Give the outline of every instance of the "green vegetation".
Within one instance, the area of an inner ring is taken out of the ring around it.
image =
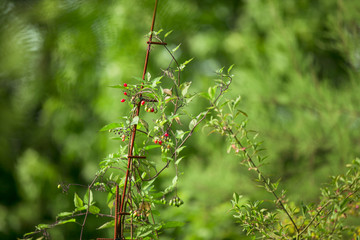
[[[261,153],[261,158],[268,156],[261,171],[274,182],[281,178],[279,189],[287,189],[286,197],[296,213],[296,221],[313,216],[301,207],[313,201],[315,207],[337,197],[344,205],[331,205],[333,219],[341,218],[343,226],[353,227],[344,237],[359,237],[358,191],[351,194],[355,200],[347,199],[348,188],[341,178],[329,179],[333,175],[356,176],[359,168],[355,160],[348,175],[346,165],[360,155],[360,96],[360,45],[360,2],[344,0],[306,0],[292,1],[270,0],[227,1],[193,0],[160,1],[155,29],[174,30],[166,39],[170,50],[183,43],[174,55],[180,63],[193,58],[182,75],[183,82],[192,82],[191,94],[202,92],[213,86],[217,68],[234,64],[232,84],[226,98],[234,100],[241,96],[238,108],[248,115],[246,131],[256,130],[259,134],[256,139],[266,151]],[[26,233],[53,223],[59,213],[73,210],[74,206],[80,208],[92,202],[85,202],[86,188],[78,186],[65,187],[73,183],[86,186],[92,181],[100,163],[110,154],[119,151],[119,141],[109,139],[109,134],[99,131],[104,125],[116,122],[129,111],[127,104],[120,103],[124,93],[108,86],[125,83],[136,84],[136,78],[141,77],[146,49],[146,34],[149,30],[154,1],[99,1],[53,0],[13,1],[5,0],[0,3],[0,192],[0,239],[19,239]],[[241,210],[268,208],[270,215],[276,207],[271,203],[275,199],[254,181],[252,172],[240,165],[241,159],[229,153],[240,147],[220,135],[210,134],[213,129],[200,127],[180,154],[185,157],[179,166],[177,193],[184,203],[180,208],[169,207],[162,209],[161,218],[185,223],[182,227],[166,229],[160,239],[250,239],[242,229],[244,221],[255,221],[242,214]],[[149,70],[153,76],[161,76],[171,60],[165,49],[156,47],[151,50]],[[112,234],[112,229],[95,230],[107,220],[100,217],[89,217],[83,238],[92,239]],[[79,239],[80,226],[70,223],[48,230],[53,239]],[[164,190],[172,181],[176,170],[169,169],[154,183],[157,188]],[[209,106],[209,100],[199,99],[189,104],[188,115],[198,114]],[[101,210],[107,208],[107,193],[94,192],[93,200]],[[248,201],[264,201],[265,207],[246,205]],[[237,217],[243,220],[239,225],[233,217],[232,206]],[[284,233],[293,234],[290,228],[284,228]],[[291,224],[283,214],[283,224]],[[319,222],[319,226],[325,229],[327,222]],[[240,125],[246,117],[241,114],[244,118],[234,122]],[[331,189],[337,184],[341,190]],[[331,186],[323,187],[333,181]]]

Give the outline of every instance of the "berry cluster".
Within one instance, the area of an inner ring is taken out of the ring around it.
[[[153,112],[157,113],[157,108],[153,106],[151,106],[145,105],[145,111],[148,112]]]
[[[125,141],[127,135],[128,135],[126,131],[125,130],[121,128],[119,128],[115,129],[109,130],[109,132],[114,132],[116,134],[121,135],[122,141]]]
[[[124,83],[123,86],[126,87],[128,86],[127,83]],[[121,99],[121,102],[125,102],[126,100],[125,99]],[[126,96],[129,94],[125,91],[124,94]]]
[[[142,211],[136,210],[130,210],[130,217],[134,219],[136,221],[145,221],[147,218],[146,214]]]
[[[162,204],[166,204],[167,202],[165,196],[163,196],[160,200],[160,201]]]
[[[166,146],[167,150],[168,149],[170,148],[170,144],[169,143],[171,142],[171,139],[167,138],[169,137],[169,135],[166,131],[166,133],[160,137],[154,137],[153,143],[154,142],[156,144],[162,145],[165,141],[168,143]],[[162,147],[163,149],[163,146]]]
[[[175,206],[178,207],[182,205],[184,203],[183,200],[182,200],[178,197],[177,196],[173,198],[169,201],[169,205],[171,206]]]

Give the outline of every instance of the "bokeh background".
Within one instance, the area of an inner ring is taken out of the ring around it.
[[[38,223],[52,223],[59,212],[72,210],[73,192],[81,190],[75,188],[64,194],[57,187],[59,182],[86,184],[90,182],[100,161],[111,152],[117,151],[120,142],[110,140],[109,134],[99,132],[102,126],[118,120],[127,108],[120,104],[121,93],[107,86],[132,81],[132,77],[141,77],[146,49],[146,35],[149,31],[154,2],[150,0],[1,0],[0,5],[0,239],[15,239],[32,230]],[[242,96],[241,108],[249,115],[249,128],[258,131],[269,156],[266,171],[270,176],[283,178],[281,187],[287,189],[289,198],[294,202],[316,201],[321,186],[332,175],[343,172],[347,163],[360,154],[360,1],[334,0],[160,0],[155,30],[174,31],[166,40],[171,47],[183,43],[177,56],[180,62],[195,57],[184,73],[183,80],[193,82],[193,92],[205,91],[212,85],[217,68],[234,64],[234,82],[228,97]],[[256,186],[246,170],[239,165],[239,160],[227,154],[227,145],[222,137],[198,131],[192,138],[182,163],[179,184],[179,194],[186,203],[179,209],[170,208],[164,214],[164,219],[185,221],[185,227],[168,231],[161,239],[242,239],[244,235],[232,217],[230,200],[234,191],[251,199],[271,199],[271,196]],[[149,70],[155,77],[168,65],[169,59],[159,47],[151,51]],[[53,239],[78,239],[80,226],[68,224],[51,230]],[[103,223],[103,219],[89,219],[84,239],[110,236],[108,231],[95,229]],[[192,111],[200,112],[206,103],[192,106]],[[104,206],[106,199],[101,196],[95,200]]]

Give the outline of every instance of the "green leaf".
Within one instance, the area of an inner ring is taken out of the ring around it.
[[[221,69],[217,70],[217,73],[221,74],[223,72],[224,68],[223,66]]]
[[[178,154],[185,148],[187,147],[185,146],[181,146],[181,147],[176,149],[176,153]]]
[[[176,130],[175,138],[176,137],[178,139],[182,139],[187,132],[185,132],[182,130]]]
[[[126,87],[125,87],[121,84],[117,84],[119,85],[113,85],[108,87],[115,88],[117,88],[124,89],[124,90],[128,88]]]
[[[101,210],[97,207],[93,205],[91,207],[90,205],[89,211],[90,213],[95,214],[99,213],[100,211]]]
[[[145,145],[145,150],[151,150],[152,149],[162,147],[159,145],[147,145],[146,147]]]
[[[158,84],[159,85],[161,82],[161,78],[162,80],[163,76],[162,76],[155,78],[152,82],[151,88],[152,86],[152,88],[156,88]]]
[[[107,228],[114,227],[115,223],[115,220],[111,220],[111,221],[105,223],[96,229],[98,230]]]
[[[184,157],[180,157],[182,158],[178,158],[175,163],[175,165],[178,165]]]
[[[76,222],[76,219],[74,218],[70,219],[61,221],[59,221],[57,225],[60,225],[72,222]]]
[[[74,196],[74,204],[76,208],[84,207],[83,206],[83,202],[81,198],[76,194],[78,193],[75,193]]]
[[[181,45],[181,42],[178,46],[177,44],[177,48],[176,46],[173,50],[172,48],[172,53],[176,52]]]
[[[182,84],[181,84],[180,88],[181,90],[182,96],[185,96],[187,93],[190,86],[192,82],[186,82]]]
[[[192,58],[188,60],[183,63],[179,66],[179,69],[182,70],[186,67],[186,65],[192,61],[194,59]]]
[[[205,98],[206,99],[210,100],[210,96],[209,93],[205,92],[200,92],[199,94],[200,96]]]
[[[164,37],[165,38],[170,35],[173,31],[174,30],[171,30],[165,34]]]
[[[154,230],[150,229],[152,230],[145,231],[147,232],[142,233],[137,236],[138,238],[142,238],[147,236],[151,234]]]
[[[112,124],[108,124],[104,126],[104,127],[99,130],[101,131],[106,131],[117,128],[122,127],[122,124],[118,123],[110,123]]]
[[[228,68],[227,73],[230,74],[230,72],[234,66],[234,64],[233,64]]]
[[[151,75],[148,71],[146,74],[146,80],[149,81],[151,80]]]
[[[93,194],[91,190],[90,191],[90,197],[89,194],[89,189],[88,189],[84,196],[83,201],[85,204],[90,205],[92,204],[93,200]]]
[[[61,212],[63,213],[59,213],[57,216],[58,218],[61,217],[65,217],[73,215],[73,213],[71,212]]]
[[[247,113],[245,113],[245,112],[241,110],[237,110],[237,112],[236,116],[240,113],[246,117],[248,117]]]
[[[157,32],[155,31],[152,32],[156,35],[159,35],[162,31],[163,33],[163,29],[158,30]]]
[[[214,87],[210,87],[208,90],[208,92],[210,100],[214,98],[215,97],[216,89],[217,88],[215,85]]]
[[[197,120],[196,119],[192,119],[190,123],[189,124],[189,128],[190,130],[194,128],[197,123]]]
[[[40,224],[35,227],[35,228],[39,230],[50,228],[50,225],[48,224]]]
[[[24,237],[35,234],[37,232],[30,232],[25,234],[24,233]]]
[[[135,116],[132,120],[130,125],[137,125],[139,121],[139,116]]]
[[[81,212],[79,211],[87,210],[87,205],[83,205],[85,206],[75,208],[74,212]]]
[[[172,184],[175,186],[177,184],[178,180],[178,176],[175,176],[172,181]]]

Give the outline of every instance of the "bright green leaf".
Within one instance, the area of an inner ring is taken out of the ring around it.
[[[98,230],[107,228],[114,227],[115,223],[115,221],[113,220],[110,221],[105,223],[96,229]]]
[[[76,208],[84,207],[83,206],[83,202],[81,198],[76,194],[78,193],[75,193],[74,196],[74,204]]]
[[[84,196],[83,201],[85,204],[90,205],[92,204],[93,200],[93,194],[91,190],[90,189],[90,194],[89,196],[89,191],[88,189]]]

